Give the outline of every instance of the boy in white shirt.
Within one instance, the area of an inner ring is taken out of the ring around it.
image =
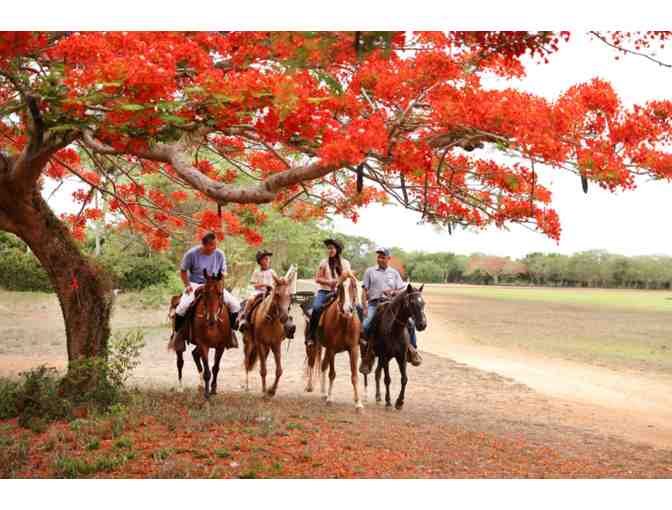
[[[266,250],[259,250],[256,255],[256,260],[260,267],[252,275],[250,282],[253,286],[254,290],[250,297],[246,301],[244,310],[240,315],[238,329],[243,333],[248,325],[248,319],[249,313],[254,304],[267,295],[274,286],[274,276],[278,278],[274,271],[270,266],[273,253]]]

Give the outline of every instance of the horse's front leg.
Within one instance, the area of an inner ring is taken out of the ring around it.
[[[200,356],[199,347],[195,347],[192,351],[192,357],[194,360],[199,376],[199,387],[202,386],[203,382],[203,369]]]
[[[382,402],[382,396],[381,392],[380,385],[382,370],[382,358],[379,357],[375,371],[376,394],[375,396],[376,402]]]
[[[209,366],[209,347],[205,346],[201,346],[200,351],[200,355],[202,359],[203,363],[203,373],[204,393],[205,400],[209,399],[210,393],[210,386],[211,372]]]
[[[275,376],[275,380],[273,386],[269,390],[267,394],[270,398],[275,395],[277,390],[280,378],[283,372],[282,368],[281,359],[281,343],[274,343],[272,346],[272,352],[273,352],[276,369]]]
[[[183,352],[176,352],[177,358],[178,383],[178,391],[181,392],[183,391],[182,380],[182,370],[184,365],[184,361]]]
[[[266,382],[267,368],[266,364],[269,351],[268,347],[264,343],[259,343],[258,348],[259,353],[260,373],[262,384],[262,393],[266,395]]]
[[[336,376],[335,367],[335,352],[330,352],[329,369],[329,387],[326,402],[329,406],[333,402],[333,398],[332,394],[334,382]]]
[[[395,408],[400,411],[404,405],[405,391],[408,379],[407,376],[407,362],[405,353],[397,356],[396,358],[399,368],[401,376],[401,389],[395,404]]]
[[[325,348],[320,369],[320,383],[321,397],[326,400],[328,397],[326,386],[326,379],[327,371],[329,367],[332,354],[328,348]]]
[[[383,364],[384,376],[385,388],[386,386],[385,399],[386,407],[391,407],[391,402],[390,387],[391,379],[389,371],[389,359],[385,359]]]
[[[357,368],[359,357],[359,346],[357,345],[349,350],[350,361],[351,375],[351,380],[353,387],[355,407],[357,411],[361,410],[363,408],[363,404],[360,400],[358,388],[358,372]]]
[[[220,362],[224,351],[224,347],[218,347],[215,352],[215,357],[213,366],[212,375],[211,394],[213,395],[217,394],[217,380],[220,367]]]

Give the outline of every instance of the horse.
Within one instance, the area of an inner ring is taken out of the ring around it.
[[[292,338],[295,328],[291,321],[289,310],[291,303],[291,291],[294,286],[297,274],[295,268],[291,267],[285,277],[279,278],[274,275],[274,288],[251,313],[249,319],[249,327],[245,330],[244,339],[244,348],[245,356],[244,365],[246,372],[246,391],[249,391],[249,373],[253,370],[258,360],[260,365],[260,373],[262,384],[262,393],[271,398],[276,394],[280,377],[283,373],[281,359],[281,343],[287,336]],[[267,370],[266,365],[268,355],[271,350],[273,353],[276,367],[275,380],[271,388],[267,390],[266,385]]]
[[[222,291],[222,272],[211,276],[204,269],[205,284],[198,290],[199,296],[194,308],[189,313],[185,327],[191,330],[191,341],[195,346],[192,352],[192,356],[199,372],[204,388],[205,399],[217,393],[217,380],[221,358],[225,349],[233,346],[233,333],[230,322],[228,310],[223,300]],[[186,346],[175,346],[172,339],[169,348],[175,349],[177,357],[178,381],[182,389],[182,370],[184,363],[183,354]],[[210,370],[208,358],[210,348],[215,348],[215,357],[212,372]],[[177,295],[173,300],[173,304],[180,299]]]
[[[378,363],[375,371],[376,385],[376,403],[381,401],[380,383],[381,371],[385,373],[386,396],[386,407],[391,407],[389,363],[392,358],[396,359],[401,375],[401,389],[395,404],[395,408],[400,411],[403,407],[406,387],[408,379],[406,374],[407,364],[407,350],[409,343],[407,324],[408,318],[413,317],[418,332],[427,328],[427,321],[424,311],[425,302],[422,297],[423,285],[416,289],[409,283],[405,289],[379,308],[371,326],[370,342],[375,356],[366,356],[367,360],[364,380],[365,384],[365,397],[368,387],[368,382],[366,373],[370,372],[374,359],[378,357]]]
[[[336,288],[336,299],[324,309],[322,317],[323,330],[317,333],[317,341],[310,346],[306,345],[308,383],[305,389],[308,393],[313,391],[313,375],[317,376],[317,371],[321,369],[321,394],[328,405],[333,402],[332,393],[333,385],[336,374],[334,363],[336,354],[347,351],[350,359],[351,381],[353,386],[355,406],[357,412],[363,408],[358,389],[358,373],[357,369],[360,352],[359,343],[361,324],[356,308],[358,304],[357,280],[353,273],[345,272],[339,278]],[[327,394],[325,387],[326,372],[329,367],[329,388]],[[321,356],[324,349],[324,357]]]

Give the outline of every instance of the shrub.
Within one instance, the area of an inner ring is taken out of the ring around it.
[[[52,287],[46,272],[42,267],[38,259],[31,253],[15,247],[4,248],[0,245],[0,287],[10,290],[17,291],[29,291],[52,292]]]
[[[157,285],[164,285],[168,283],[172,273],[175,273],[175,269],[172,263],[164,257],[156,256],[148,257],[120,255],[106,255],[99,259],[100,264],[112,274],[115,287],[125,290],[138,290]]]
[[[17,397],[19,389],[19,383],[15,381],[4,379],[0,379],[0,420],[9,419],[18,416],[18,410],[16,406]]]
[[[45,430],[47,422],[68,417],[71,411],[71,404],[59,395],[59,380],[55,369],[44,366],[41,366],[21,374],[24,380],[17,393],[15,405],[19,414],[19,425],[39,432]]]
[[[123,431],[127,410],[120,402],[125,396],[124,385],[133,369],[138,365],[141,350],[144,346],[144,333],[139,330],[133,330],[124,334],[113,337],[110,342],[108,359],[98,358],[91,358],[71,363],[67,375],[61,379],[54,368],[42,366],[20,374],[22,380],[18,381],[0,379],[0,420],[19,416],[19,425],[37,432],[45,431],[49,422],[72,417],[74,407],[81,405],[96,407],[100,412],[108,412],[113,415],[113,435],[117,435]],[[81,427],[83,420],[72,422],[71,429],[76,430]]]

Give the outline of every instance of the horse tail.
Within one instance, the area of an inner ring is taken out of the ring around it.
[[[249,355],[245,358],[245,368],[247,372],[252,371],[255,367],[259,357],[258,349],[253,339],[251,343],[252,343]]]

